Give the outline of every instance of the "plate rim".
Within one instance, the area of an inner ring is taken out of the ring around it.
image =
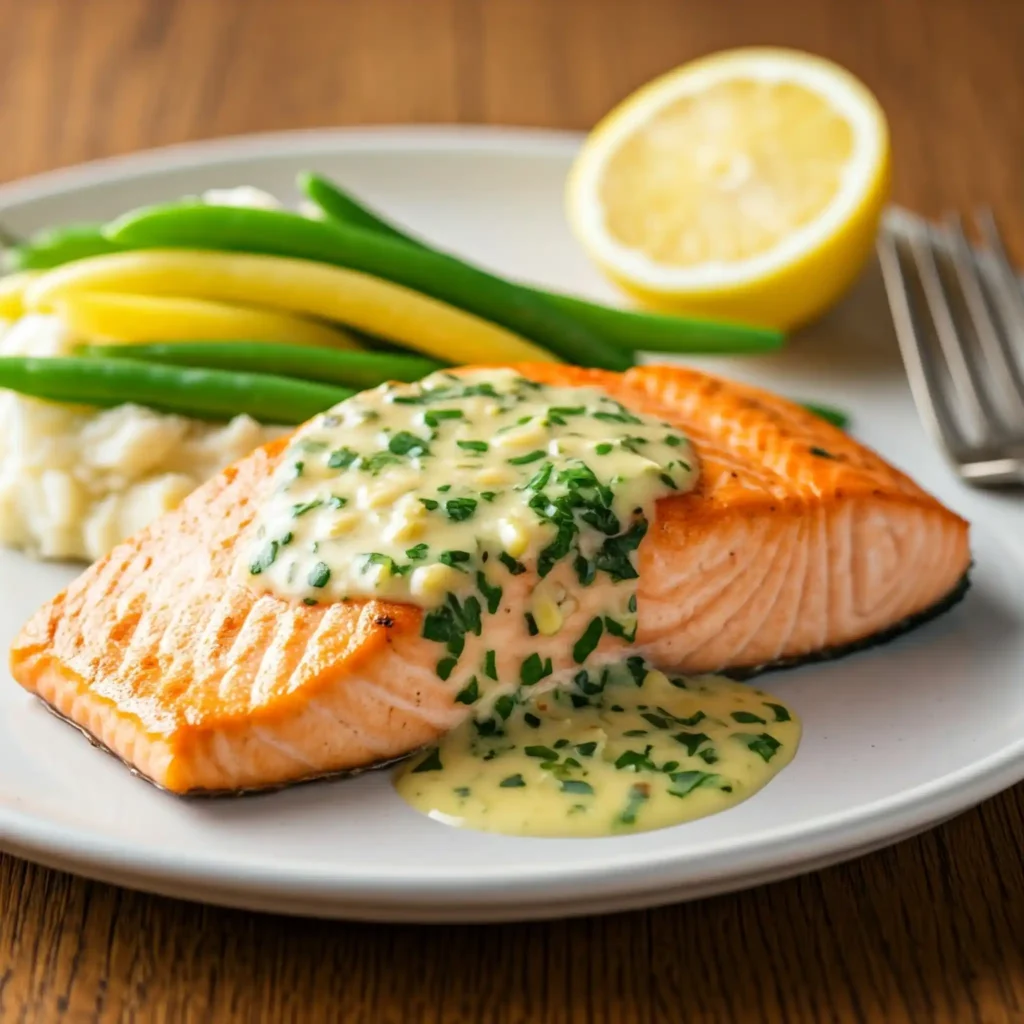
[[[206,854],[168,854],[135,842],[127,853],[122,843],[75,826],[58,825],[15,808],[0,806],[0,847],[14,854],[107,880],[119,874],[129,886],[185,895],[200,886],[205,900],[217,899],[205,889],[213,887],[245,906],[244,895],[279,900],[331,900],[334,907],[402,903],[411,919],[434,903],[449,904],[454,896],[465,907],[522,907],[525,894],[539,901],[556,890],[561,896],[578,900],[590,894],[638,903],[667,886],[698,894],[741,887],[745,875],[784,877],[806,870],[803,864],[826,865],[924,829],[963,811],[1024,778],[1024,737],[972,764],[858,808],[819,817],[813,823],[787,826],[704,845],[697,851],[681,848],[648,851],[627,849],[574,868],[528,865],[519,870],[479,868],[472,876],[430,865],[419,869],[353,868],[320,861],[289,869],[287,862]],[[304,129],[233,136],[181,143],[72,165],[0,185],[0,215],[13,212],[9,207],[38,201],[101,184],[211,166],[243,157],[412,150],[458,154],[503,153],[531,159],[569,156],[584,136],[580,132],[516,127],[459,125],[397,125]],[[1018,554],[996,525],[991,527],[1001,545]]]
[[[321,152],[395,151],[412,148],[442,152],[510,152],[532,158],[541,150],[545,155],[562,156],[575,152],[587,133],[571,130],[492,125],[411,124],[319,127],[236,134],[180,142],[88,160],[0,183],[0,214],[6,213],[8,205],[32,202],[50,197],[54,193],[108,182],[119,177],[146,177],[172,170],[212,164],[250,154],[265,156],[278,152],[296,155],[306,149]],[[528,145],[536,151],[522,153],[523,147]]]
[[[1024,778],[1024,737],[979,762],[850,811],[818,817],[810,837],[807,825],[794,825],[704,845],[699,850],[625,851],[602,862],[571,869],[540,866],[517,872],[481,867],[471,877],[454,870],[368,871],[341,869],[327,862],[304,865],[298,872],[270,859],[233,859],[222,855],[167,854],[154,847],[133,844],[134,855],[126,855],[122,843],[70,826],[54,826],[42,818],[0,806],[0,848],[23,851],[22,856],[54,857],[85,872],[117,865],[138,877],[187,885],[199,880],[232,890],[242,889],[305,898],[360,896],[377,900],[400,898],[407,901],[429,887],[432,899],[471,898],[477,895],[501,893],[498,903],[517,901],[527,892],[538,897],[556,888],[565,896],[569,887],[585,895],[591,885],[605,886],[628,881],[633,872],[641,876],[615,891],[620,895],[641,895],[664,886],[667,874],[686,873],[673,884],[696,887],[734,880],[751,870],[763,872],[811,861],[836,862],[847,852],[856,857],[857,851],[955,816]],[[20,837],[7,831],[11,823],[19,827]]]

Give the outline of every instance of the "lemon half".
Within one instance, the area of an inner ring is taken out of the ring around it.
[[[570,175],[567,196],[570,225],[593,260],[617,283],[647,304],[668,310],[788,329],[812,319],[839,299],[868,259],[890,183],[889,132],[884,114],[871,92],[847,70],[820,58],[790,50],[758,48],[727,51],[687,64],[651,82],[608,114],[588,137]]]

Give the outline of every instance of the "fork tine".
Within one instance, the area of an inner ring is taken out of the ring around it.
[[[989,366],[988,379],[997,383],[1015,414],[1009,419],[1000,415],[1000,420],[1010,429],[1019,425],[1024,415],[1024,384],[1006,332],[1000,330],[993,318],[986,299],[982,277],[970,245],[964,232],[962,220],[958,214],[950,214],[947,219],[952,240],[952,253],[955,270],[983,357]],[[1000,369],[1005,372],[993,372]]]
[[[957,460],[964,447],[963,436],[953,416],[942,384],[936,372],[934,358],[930,350],[926,349],[916,325],[911,303],[910,292],[900,253],[900,235],[890,227],[884,227],[880,233],[876,247],[898,341],[912,394],[920,416],[925,426],[950,457]]]
[[[1024,295],[1015,269],[1009,259],[992,210],[985,206],[976,213],[976,220],[983,239],[993,258],[994,274],[987,276],[1005,325],[1010,336],[1005,341],[1008,359],[1017,387],[1024,389],[1024,379],[1018,359],[1014,356],[1013,339],[1024,339]]]
[[[982,382],[973,346],[969,348],[962,343],[952,309],[940,274],[935,256],[938,234],[930,225],[924,225],[911,233],[910,243],[924,295],[958,400],[968,409],[970,417],[981,430],[987,433],[989,425],[998,418]]]
[[[991,207],[985,206],[979,208],[976,212],[975,218],[981,232],[986,245],[996,257],[1001,267],[1016,284],[1016,275],[1008,255]]]

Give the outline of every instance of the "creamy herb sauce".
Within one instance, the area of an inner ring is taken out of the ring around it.
[[[503,707],[492,707],[489,715],[467,721],[401,768],[395,781],[398,791],[414,808],[443,823],[473,829],[532,836],[593,836],[659,829],[721,811],[753,795],[792,760],[798,745],[801,727],[793,711],[758,689],[721,677],[669,678],[636,659],[599,674],[580,672],[571,686]]]
[[[451,686],[453,702],[471,709],[467,721],[399,774],[397,788],[412,805],[450,824],[539,835],[587,835],[657,827],[725,808],[755,791],[792,758],[800,729],[789,711],[756,691],[725,680],[671,681],[630,654],[637,627],[638,550],[660,498],[694,488],[699,472],[695,452],[678,427],[630,410],[596,387],[554,387],[525,379],[509,369],[434,374],[418,384],[388,384],[355,396],[300,429],[286,449],[237,570],[254,587],[306,604],[378,597],[424,607],[422,637],[437,646],[436,674]]]

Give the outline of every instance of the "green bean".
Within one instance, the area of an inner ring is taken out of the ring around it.
[[[548,301],[593,329],[602,331],[606,337],[629,350],[675,354],[710,355],[736,355],[766,353],[780,350],[786,338],[780,331],[735,323],[689,318],[651,312],[640,312],[605,306],[572,296],[533,290],[546,297]]]
[[[313,172],[301,172],[297,178],[297,186],[331,221],[369,231],[426,249],[430,247],[387,222],[327,179]]]
[[[133,211],[107,227],[106,234],[116,245],[127,248],[192,248],[259,253],[312,260],[361,271],[398,283],[489,320],[545,347],[562,358],[581,365],[623,370],[632,364],[631,355],[540,298],[501,279],[448,256],[412,246],[361,229],[305,218],[289,212],[185,202]]]
[[[118,251],[119,247],[103,236],[103,224],[82,223],[68,225],[39,232],[26,241],[9,249],[5,258],[13,270],[46,270],[76,260]]]
[[[852,419],[848,413],[838,408],[813,402],[804,401],[799,403],[806,409],[822,419],[841,429],[847,429]]]
[[[227,340],[225,341],[170,342],[146,344],[81,346],[78,351],[91,357],[140,361],[200,368],[260,373],[327,384],[336,384],[363,390],[390,380],[413,382],[444,366],[439,362],[414,356],[337,350],[311,346]]]
[[[292,380],[271,375],[166,366],[124,359],[0,357],[0,387],[45,400],[107,408],[129,403],[146,406],[158,411],[209,420],[227,420],[241,413],[267,424],[296,425],[352,395],[352,390]]]
[[[743,354],[774,351],[781,347],[785,337],[781,332],[744,325],[613,308],[574,297],[519,284],[520,289],[544,299],[616,344],[631,351],[700,354]],[[380,234],[429,251],[436,251],[425,243],[388,222],[331,182],[316,174],[304,173],[297,178],[299,187],[331,220]]]

